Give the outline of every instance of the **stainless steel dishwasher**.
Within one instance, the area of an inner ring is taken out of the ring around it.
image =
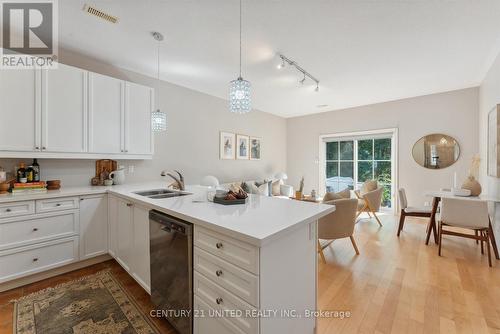
[[[167,311],[163,313],[167,319],[177,330],[181,334],[192,334],[193,326],[192,310],[193,300],[192,276],[193,232],[193,227],[190,223],[154,210],[149,212],[150,226],[150,257],[151,279],[151,300],[158,309]]]

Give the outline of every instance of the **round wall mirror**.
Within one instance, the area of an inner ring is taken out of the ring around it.
[[[429,134],[419,139],[414,145],[412,151],[412,155],[415,161],[421,166],[430,169],[440,169],[448,167],[454,164],[459,159],[460,149],[458,142],[453,137],[442,134]]]

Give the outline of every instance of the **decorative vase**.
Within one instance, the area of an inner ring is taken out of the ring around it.
[[[480,183],[476,180],[474,176],[470,175],[462,185],[461,189],[466,189],[471,191],[471,196],[479,196],[481,193],[482,189]]]

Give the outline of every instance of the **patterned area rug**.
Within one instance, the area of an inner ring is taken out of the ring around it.
[[[45,289],[23,297],[15,301],[14,320],[14,334],[81,334],[85,333],[100,334],[156,334],[160,332],[139,309],[133,300],[113,277],[109,271],[104,271],[51,288]]]

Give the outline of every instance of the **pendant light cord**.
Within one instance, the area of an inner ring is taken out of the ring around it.
[[[157,51],[157,106],[158,106],[157,110],[160,110],[160,42],[162,41],[158,40]]]
[[[239,76],[241,79],[242,75],[242,0],[240,0],[239,17],[240,23],[239,21],[240,27],[239,25],[240,31],[240,35],[239,54],[239,71],[240,75]]]

